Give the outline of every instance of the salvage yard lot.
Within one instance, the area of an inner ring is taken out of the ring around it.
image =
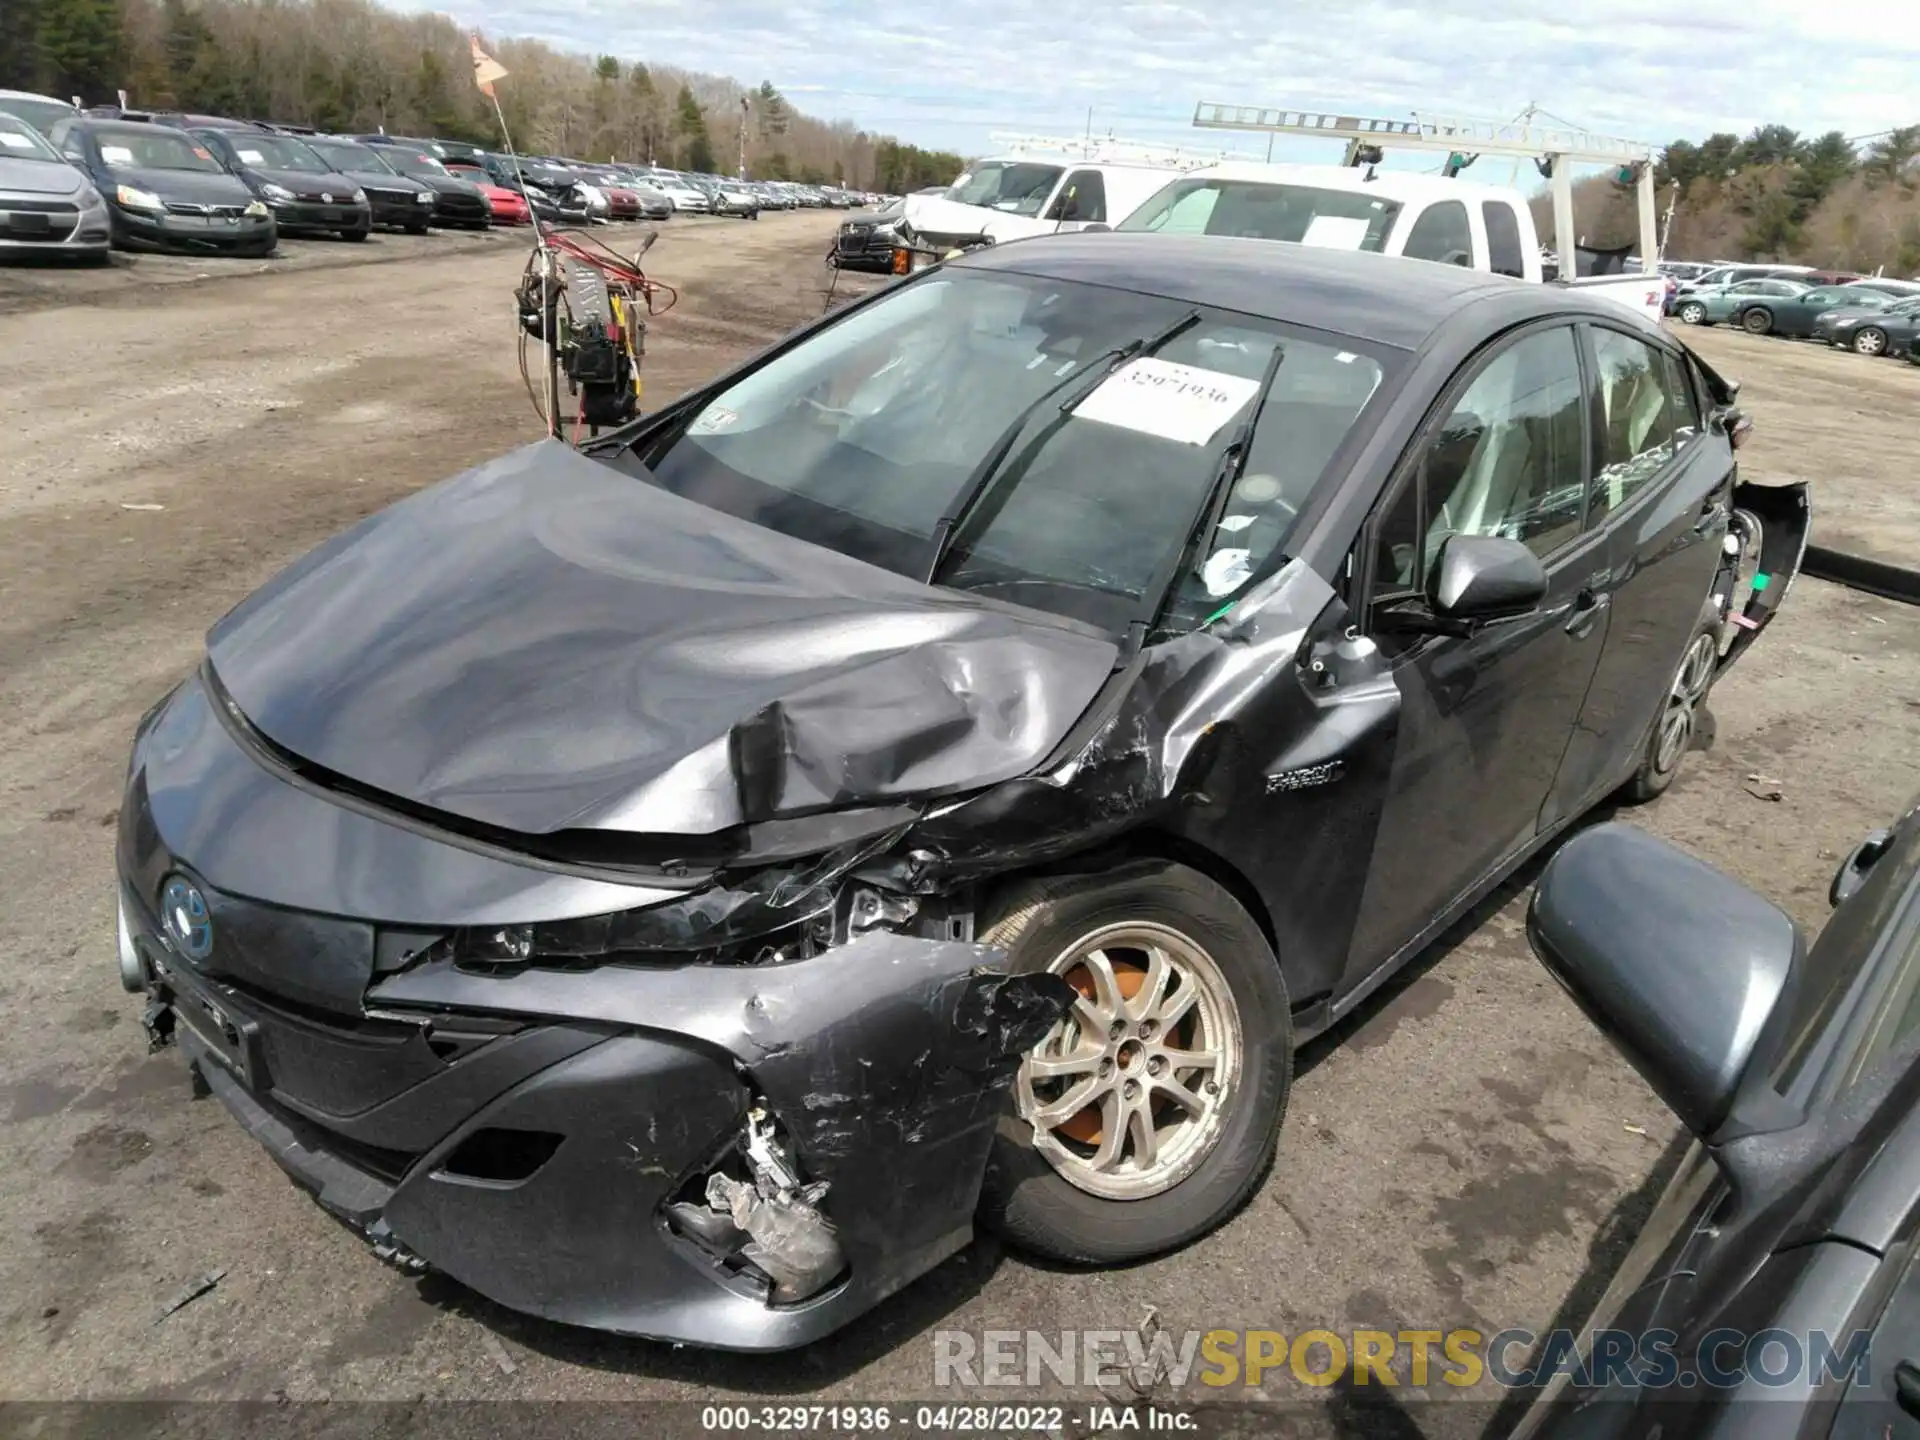
[[[1244,1215],[1187,1252],[1119,1272],[1041,1269],[987,1240],[826,1343],[787,1357],[715,1356],[563,1329],[503,1312],[442,1281],[404,1279],[323,1215],[211,1101],[192,1103],[177,1055],[150,1056],[112,960],[111,830],[130,734],[140,713],[197,660],[205,627],[274,570],[363,514],[536,434],[514,359],[510,297],[526,238],[507,235],[401,253],[398,243],[307,248],[344,261],[224,277],[215,262],[191,262],[193,284],[159,268],[0,276],[0,578],[0,862],[15,900],[0,908],[0,1000],[12,1022],[0,1076],[0,1394],[8,1397],[754,1399],[931,1398],[933,1330],[1131,1330],[1153,1306],[1159,1328],[1497,1329],[1581,1321],[1678,1153],[1673,1123],[1534,963],[1520,934],[1524,889],[1511,886],[1337,1031],[1306,1049],[1275,1171]],[[1717,734],[1665,797],[1635,818],[1779,899],[1813,928],[1836,860],[1920,786],[1920,612],[1804,580],[1769,633],[1714,694]],[[1719,331],[1687,336],[1744,389],[1759,429],[1742,462],[1756,479],[1813,480],[1817,540],[1909,562],[1920,545],[1920,482],[1911,451],[1920,369]],[[648,403],[659,403],[820,312],[832,216],[800,212],[745,225],[673,223],[646,261],[682,298],[649,337]],[[1455,1398],[1404,1415],[1387,1434],[1475,1435],[1493,1411]],[[219,1286],[155,1328],[154,1311],[196,1274],[224,1269]],[[1307,1393],[1281,1378],[1273,1398]]]

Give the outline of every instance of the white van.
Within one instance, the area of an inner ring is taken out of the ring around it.
[[[1215,163],[1217,156],[1108,140],[1064,141],[1038,139],[1009,146],[1002,154],[974,162],[944,192],[911,194],[904,199],[906,231],[918,243],[939,250],[984,236],[998,242],[1115,223],[1135,210],[1177,174]]]

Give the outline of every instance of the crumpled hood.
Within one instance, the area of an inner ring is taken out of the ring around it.
[[[579,828],[694,835],[825,806],[969,789],[1018,776],[1044,759],[1111,674],[1117,647],[1080,628],[964,594],[937,589],[676,497],[556,442],[539,442],[409,498],[329,542],[270,581],[211,630],[208,651],[215,676],[253,726],[281,749],[380,792],[524,835]]]

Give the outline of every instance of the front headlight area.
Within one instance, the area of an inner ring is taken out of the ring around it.
[[[465,928],[448,936],[451,958],[462,969],[482,973],[512,973],[525,968],[589,969],[607,963],[771,964],[806,959],[873,928],[904,928],[939,911],[941,902],[896,892],[861,878],[861,868],[895,846],[906,832],[903,826],[805,858],[723,877],[677,901],[631,910],[536,924]]]
[[[133,186],[123,184],[116,187],[116,200],[122,206],[128,209],[152,212],[164,211],[164,202],[155,194]]]

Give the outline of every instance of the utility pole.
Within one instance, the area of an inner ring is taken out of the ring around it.
[[[1659,241],[1658,256],[1663,259],[1668,246],[1671,227],[1680,190],[1680,182],[1676,179],[1670,180],[1669,201],[1664,217]]]
[[[750,101],[746,95],[742,95],[740,103],[741,111],[739,138],[739,155],[737,177],[743,181],[746,177],[746,159],[747,133],[750,114]]]

